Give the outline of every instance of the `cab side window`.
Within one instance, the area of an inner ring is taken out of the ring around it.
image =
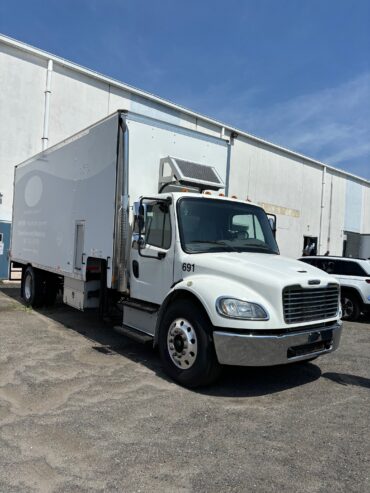
[[[167,205],[161,202],[147,205],[147,208],[145,226],[145,235],[146,243],[150,245],[165,249],[169,249],[171,244],[171,226],[169,210]]]

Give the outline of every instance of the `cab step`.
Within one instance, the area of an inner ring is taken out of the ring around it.
[[[122,325],[124,326],[114,326],[114,330],[119,333],[132,339],[143,344],[153,343],[154,337],[146,333],[140,331],[134,328],[128,326]]]
[[[125,308],[125,306],[150,313],[154,313],[158,311],[159,309],[159,305],[148,302],[147,302],[140,300],[131,299],[127,300],[122,300],[122,304]]]

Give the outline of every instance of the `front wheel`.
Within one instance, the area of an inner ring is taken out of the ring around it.
[[[164,369],[169,376],[185,387],[193,388],[214,382],[220,376],[221,367],[217,360],[215,352],[210,324],[202,309],[195,304],[187,300],[177,300],[170,306],[164,316],[160,326],[158,341],[160,354]]]
[[[342,320],[355,321],[360,317],[361,310],[357,297],[350,293],[343,293],[341,298],[342,312]]]

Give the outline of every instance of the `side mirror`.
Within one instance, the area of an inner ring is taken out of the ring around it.
[[[143,235],[145,232],[145,220],[146,206],[138,201],[133,203],[133,214],[134,218],[132,240],[132,247],[136,249],[140,250],[145,248],[145,239]]]
[[[270,226],[272,230],[274,237],[276,237],[277,223],[277,218],[275,214],[267,214],[268,220],[270,224]]]
[[[145,234],[145,222],[146,208],[146,204],[142,204],[139,202],[134,202],[133,206],[134,224],[134,232],[140,235]]]
[[[142,197],[139,201],[133,203],[134,224],[132,238],[132,248],[137,249],[140,256],[143,257],[161,260],[166,257],[166,252],[159,252],[155,255],[147,255],[140,252],[147,247],[145,237],[146,231],[147,215],[149,214],[148,236],[149,236],[152,217],[151,207],[155,204],[159,204],[159,206],[163,212],[168,212],[168,201],[166,200],[147,197]],[[150,201],[150,203],[143,203],[144,200]]]

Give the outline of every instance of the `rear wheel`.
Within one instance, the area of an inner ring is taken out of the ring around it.
[[[342,293],[341,301],[342,311],[342,320],[354,321],[358,320],[361,312],[360,305],[359,301],[355,295],[351,293]]]
[[[29,265],[24,271],[22,282],[22,296],[27,306],[38,307],[42,305],[44,301],[44,293],[42,277],[41,273],[38,270],[34,269]]]
[[[164,369],[169,376],[185,387],[193,388],[212,383],[220,376],[221,366],[218,362],[215,352],[210,324],[202,309],[190,301],[186,300],[180,300],[174,302],[168,309],[164,316],[160,326],[158,341],[160,354]]]

